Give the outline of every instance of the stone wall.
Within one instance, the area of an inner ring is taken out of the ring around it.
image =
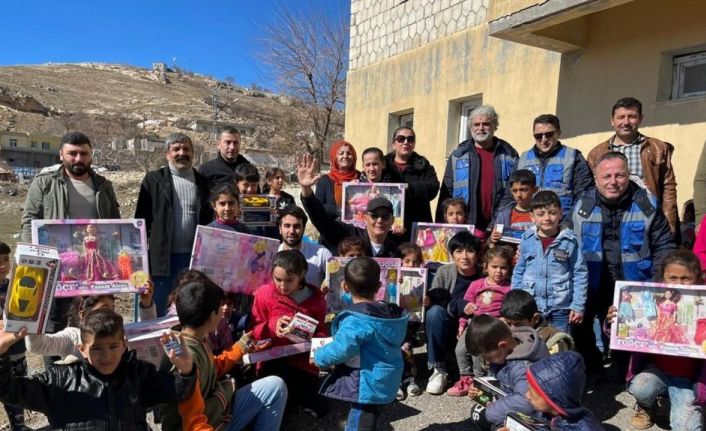
[[[488,9],[489,0],[351,0],[350,50],[349,70],[355,70],[391,57],[485,22]]]

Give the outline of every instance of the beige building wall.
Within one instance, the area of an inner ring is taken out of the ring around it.
[[[613,134],[609,123],[611,106],[619,97],[632,96],[643,101],[645,118],[641,129],[644,133],[673,143],[676,149],[674,159],[680,205],[694,193],[692,182],[698,157],[706,139],[706,97],[670,101],[672,78],[672,59],[674,55],[706,49],[706,0],[682,0],[675,2],[656,0],[615,1],[565,0],[530,1],[450,0],[409,0],[405,2],[385,0],[352,0],[351,56],[347,87],[346,138],[360,151],[369,145],[387,149],[398,115],[413,112],[418,152],[430,159],[441,179],[446,155],[459,143],[459,123],[461,102],[481,97],[483,103],[493,104],[500,115],[500,127],[497,134],[523,152],[532,146],[531,130],[533,117],[543,113],[556,113],[562,121],[563,142],[586,152]],[[566,47],[563,53],[489,36],[489,21],[540,7],[560,9],[570,3],[565,22],[555,13],[547,17],[552,23],[532,34],[551,43],[537,45]],[[414,36],[394,26],[397,12],[407,16],[406,25],[414,16]],[[445,23],[449,16],[461,16],[459,11],[469,11],[459,27],[458,18],[452,32]],[[430,37],[429,24],[434,32],[435,37]]]

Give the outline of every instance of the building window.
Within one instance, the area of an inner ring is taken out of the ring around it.
[[[31,145],[30,143],[31,148],[38,148],[38,142],[36,141],[31,141]]]
[[[413,112],[401,115],[398,116],[398,123],[397,127],[406,127],[413,128],[414,113]]]
[[[673,59],[673,78],[672,99],[678,99],[706,95],[706,51],[686,55],[676,56]]]
[[[10,139],[9,142],[10,147],[17,147],[17,139]]]
[[[404,127],[413,128],[414,113],[413,110],[408,110],[389,114],[388,127],[388,149],[391,150],[393,146],[392,143],[392,135],[395,130],[400,127]]]
[[[478,98],[473,99],[461,103],[459,137],[458,141],[459,143],[471,138],[470,129],[471,122],[470,115],[471,111],[482,104],[482,99]]]
[[[42,142],[42,149],[45,150],[50,150],[50,143],[48,142]]]

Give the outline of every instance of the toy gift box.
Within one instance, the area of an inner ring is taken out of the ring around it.
[[[279,241],[268,238],[231,231],[202,226],[198,226],[196,231],[190,266],[190,268],[201,271],[206,275],[226,292],[251,294],[259,287],[271,281],[271,265],[272,259],[279,246]]]
[[[275,226],[277,221],[276,202],[277,197],[260,194],[247,194],[241,196],[240,201],[241,214],[240,221],[244,224],[250,226]]]
[[[387,198],[392,204],[394,220],[394,225],[403,226],[404,224],[405,190],[408,184],[400,183],[367,183],[347,182],[343,183],[342,194],[342,199],[343,203],[341,217],[342,222],[355,225],[359,227],[365,227],[365,218],[368,202],[373,199],[379,197]]]
[[[65,220],[32,220],[32,243],[55,247],[60,251],[61,269],[55,293],[55,297],[65,297],[119,293],[139,293],[149,278],[149,272],[146,231],[143,219],[69,219]]]
[[[457,233],[463,231],[468,231],[474,233],[474,225],[438,224],[440,223],[415,223],[413,229],[411,238],[422,250],[422,254],[425,262],[429,262],[448,263],[452,261],[448,248],[448,241]]]
[[[153,364],[159,369],[163,358],[166,358],[166,354],[160,340],[166,330],[163,328],[146,332],[133,333],[133,335],[126,335],[129,348],[135,351],[137,358]]]
[[[325,282],[329,289],[325,297],[327,304],[327,313],[337,313],[351,306],[353,304],[351,294],[343,289],[344,273],[345,265],[354,258],[348,257],[332,257],[327,261]],[[380,280],[380,287],[376,295],[376,300],[388,302],[397,303],[397,292],[398,276],[401,265],[401,259],[395,258],[373,258],[381,267]]]
[[[243,356],[243,364],[252,364],[294,355],[309,352],[311,348],[311,342],[304,342],[302,343],[278,346],[274,346],[268,349],[257,352],[247,354]]]
[[[29,334],[40,334],[44,332],[52,304],[56,282],[60,271],[60,263],[59,252],[56,248],[34,244],[18,243],[16,250],[10,275],[7,295],[4,311],[5,331],[10,332],[17,332],[24,326]]]
[[[509,431],[551,431],[550,425],[548,422],[538,418],[521,413],[509,412],[505,422],[505,427]]]
[[[397,291],[396,303],[408,312],[410,321],[424,322],[424,308],[422,302],[427,289],[427,268],[400,268],[400,280]]]
[[[485,407],[489,403],[506,396],[506,393],[501,389],[499,381],[492,377],[476,377],[473,382],[474,387],[480,390],[482,393],[472,399],[477,403]]]
[[[618,309],[618,314],[611,327],[610,349],[706,359],[706,306],[701,296],[706,296],[706,286],[693,286],[658,283],[617,281],[615,286],[614,305]]]
[[[297,312],[294,316],[287,328],[285,337],[295,343],[310,342],[316,330],[316,328],[319,322],[315,319],[302,313]]]

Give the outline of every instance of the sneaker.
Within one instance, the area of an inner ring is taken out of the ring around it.
[[[447,373],[435,368],[428,382],[426,389],[427,393],[435,395],[439,395],[443,393],[447,384]]]
[[[408,382],[407,391],[410,395],[414,396],[418,396],[421,395],[422,391],[418,384],[415,382],[413,377],[409,377],[409,378],[405,380]]]
[[[396,400],[401,401],[405,400],[407,397],[407,390],[406,390],[404,382],[403,382],[398,389],[396,396]]]
[[[467,396],[470,388],[473,383],[473,378],[470,376],[461,376],[459,380],[447,391],[447,395],[458,397],[463,396]]]
[[[653,426],[653,420],[651,416],[651,412],[647,410],[636,404],[635,403],[634,409],[634,413],[630,420],[631,427],[638,430],[642,430],[647,429]]]

